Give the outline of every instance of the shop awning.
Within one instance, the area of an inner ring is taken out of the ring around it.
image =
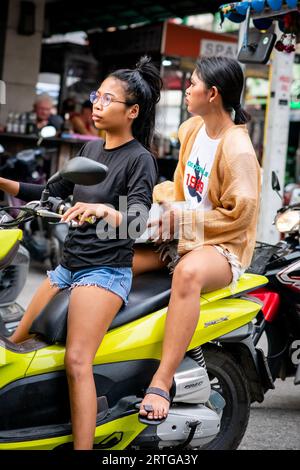
[[[81,30],[86,31],[94,29],[106,29],[110,27],[118,27],[144,23],[151,23],[172,18],[205,13],[215,13],[224,1],[220,0],[184,0],[178,1],[162,0],[158,1],[152,0],[130,0],[128,3],[121,0],[102,2],[98,0],[86,0],[82,3],[77,3],[72,0],[46,0],[46,34],[64,33]]]

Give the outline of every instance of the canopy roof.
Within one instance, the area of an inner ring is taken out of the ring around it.
[[[184,17],[190,15],[206,13],[215,13],[224,1],[220,0],[162,0],[158,1],[154,0],[130,0],[126,2],[119,0],[115,0],[104,2],[99,2],[99,0],[87,0],[77,3],[72,0],[46,0],[46,22],[47,34],[65,33],[82,30],[85,31],[95,29],[113,27],[127,26],[132,24],[149,23],[176,17]]]

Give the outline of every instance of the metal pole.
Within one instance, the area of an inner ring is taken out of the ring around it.
[[[279,239],[279,234],[275,227],[272,223],[277,210],[282,204],[276,193],[272,190],[271,181],[272,170],[276,171],[281,187],[282,193],[284,188],[289,129],[290,101],[290,92],[292,81],[293,65],[295,53],[291,53],[279,52],[274,49],[272,56],[270,68],[270,85],[265,122],[264,150],[262,163],[263,167],[263,182],[261,198],[261,203],[257,239],[264,242],[271,243],[276,243]],[[277,25],[275,33],[280,36],[281,33]]]
[[[248,24],[249,23],[248,18],[240,24],[239,34],[238,43],[238,53],[242,47],[244,42],[245,36],[247,34]],[[241,104],[244,105],[245,100],[246,80],[245,78],[245,80],[244,87],[241,98]],[[245,72],[246,66],[245,64],[241,63],[240,62],[241,69],[242,67],[243,72]],[[242,0],[245,1],[247,0]]]

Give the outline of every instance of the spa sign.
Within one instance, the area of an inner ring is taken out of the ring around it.
[[[230,58],[237,58],[237,44],[235,43],[222,41],[202,39],[200,43],[200,56],[206,56],[210,57],[215,56],[220,56]]]

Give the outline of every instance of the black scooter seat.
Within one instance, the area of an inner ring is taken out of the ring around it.
[[[113,329],[121,326],[143,317],[164,307],[168,304],[170,296],[172,279],[167,270],[159,270],[139,275],[134,279],[127,306],[123,306],[113,321],[109,329]],[[42,335],[44,340],[52,344],[58,342],[65,343],[67,332],[67,317],[70,294],[70,289],[65,289],[57,293],[55,296],[40,313],[31,326],[30,333]]]

